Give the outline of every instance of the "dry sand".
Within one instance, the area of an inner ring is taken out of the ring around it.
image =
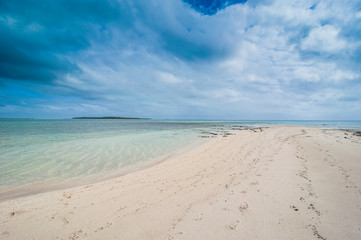
[[[261,131],[244,130],[226,137],[219,136],[190,151],[146,169],[137,171],[118,178],[86,186],[44,193],[0,202],[0,239],[193,239],[361,239],[361,137],[355,136],[351,132],[300,127],[278,127],[272,126]]]

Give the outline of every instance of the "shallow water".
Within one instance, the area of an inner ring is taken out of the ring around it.
[[[38,190],[54,185],[64,185],[69,183],[84,182],[102,178],[108,175],[115,175],[125,169],[167,156],[181,149],[205,140],[200,137],[205,130],[214,131],[223,130],[226,126],[220,123],[173,121],[127,120],[0,120],[0,194],[18,188],[22,191]]]
[[[128,169],[166,157],[184,148],[206,140],[200,136],[207,136],[208,132],[215,132],[222,133],[231,129],[235,126],[259,126],[265,124],[273,124],[311,126],[334,128],[361,129],[361,122],[299,121],[166,121],[140,120],[31,120],[1,119],[0,127],[0,198],[12,192],[29,193],[46,189],[72,185],[99,180],[107,176],[115,176],[122,173]]]

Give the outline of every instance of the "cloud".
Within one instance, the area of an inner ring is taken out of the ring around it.
[[[182,82],[182,80],[176,77],[172,74],[167,72],[163,72],[159,71],[160,72],[156,72],[156,76],[155,77],[159,79],[161,81],[165,83],[175,84],[178,83]]]
[[[347,46],[347,42],[338,36],[340,31],[333,26],[329,25],[325,25],[317,28],[312,29],[307,37],[302,41],[301,46],[302,50],[317,51],[321,51],[326,52],[333,53],[344,50]]]
[[[0,42],[0,95],[3,104],[0,108],[0,116],[30,116],[34,112],[43,117],[69,117],[83,115],[112,115],[163,118],[206,118],[229,119],[275,118],[294,119],[336,119],[341,118],[360,119],[361,99],[357,91],[361,89],[361,34],[360,7],[353,1],[312,1],[308,2],[272,0],[266,1],[222,1],[159,0],[147,1],[77,1],[64,0],[55,2],[35,1],[24,1],[20,4],[13,1],[0,1],[0,33],[2,37]]]
[[[102,28],[105,24],[109,24],[116,21],[120,27],[122,22],[126,25],[127,19],[119,11],[123,7],[118,1],[106,1],[103,5],[101,1],[71,1],[65,0],[53,2],[39,1],[31,1],[25,0],[20,3],[12,1],[1,1],[0,6],[0,33],[2,37],[0,41],[0,78],[4,79],[38,81],[48,82],[61,77],[69,72],[77,71],[77,65],[71,62],[68,57],[80,50],[88,48],[93,40],[104,38],[97,35],[102,33]]]

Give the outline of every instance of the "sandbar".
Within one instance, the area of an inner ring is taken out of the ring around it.
[[[158,239],[195,239],[199,240],[226,239],[361,239],[361,137],[356,135],[352,131],[334,130],[307,127],[269,126],[264,128],[237,131],[230,135],[218,136],[199,146],[160,163],[116,178],[88,185],[41,193],[0,202],[0,239]]]

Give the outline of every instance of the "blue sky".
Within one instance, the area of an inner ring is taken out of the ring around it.
[[[336,119],[361,120],[361,1],[271,0],[131,0],[59,0],[55,1],[1,0],[0,8],[0,117],[68,118],[76,116],[125,116],[182,119]]]

